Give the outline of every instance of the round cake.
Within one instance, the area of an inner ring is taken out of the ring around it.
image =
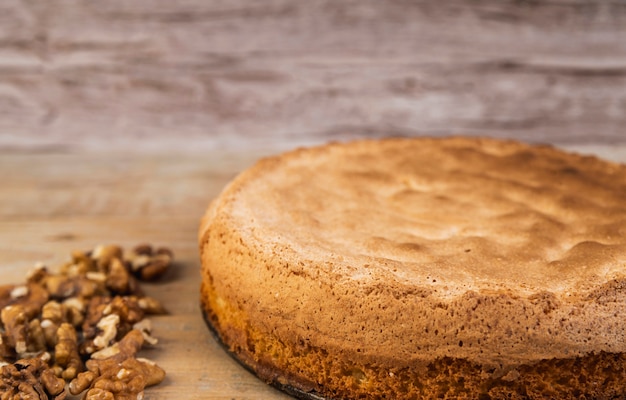
[[[262,160],[236,177],[210,205],[200,225],[199,238],[202,268],[201,303],[206,321],[231,354],[260,378],[301,398],[354,399],[609,399],[626,397],[626,166],[549,147],[485,138],[452,137],[353,141],[297,150]]]

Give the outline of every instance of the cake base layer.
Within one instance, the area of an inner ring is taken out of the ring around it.
[[[463,359],[448,357],[437,359],[424,366],[406,367],[392,371],[374,364],[364,365],[347,364],[322,349],[312,348],[302,343],[287,343],[267,332],[263,332],[254,326],[241,315],[231,309],[226,316],[217,316],[210,304],[210,289],[203,285],[202,313],[208,327],[218,342],[233,359],[266,383],[298,399],[305,400],[376,399],[460,399],[493,400],[497,399],[530,400],[562,399],[567,400],[587,399],[604,400],[622,399],[626,397],[626,354],[599,352],[580,357],[541,360],[532,364],[520,365],[512,369],[495,369],[491,366],[485,367]],[[306,378],[317,375],[323,377],[320,381],[331,382],[333,387],[325,387]],[[224,309],[223,304],[215,308]]]
[[[275,388],[297,399],[304,400],[332,400],[312,392],[306,392],[291,385],[282,383],[277,380],[271,380],[269,381],[259,374],[253,365],[246,364],[235,352],[230,350],[230,348],[222,339],[219,333],[211,321],[206,311],[202,308],[202,314],[209,331],[217,342],[226,352],[233,359],[248,371]]]

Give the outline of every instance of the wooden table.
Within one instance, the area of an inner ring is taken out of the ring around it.
[[[209,202],[232,176],[266,153],[256,152],[215,152],[201,155],[158,153],[150,154],[116,153],[0,153],[0,175],[2,179],[0,203],[0,274],[3,282],[20,282],[31,267],[39,260],[53,268],[66,260],[73,249],[89,249],[100,243],[115,243],[128,247],[141,242],[170,246],[176,254],[176,266],[163,282],[144,286],[148,293],[164,301],[170,311],[169,315],[153,318],[155,334],[160,340],[158,348],[145,351],[144,355],[158,362],[167,372],[167,379],[160,386],[149,389],[146,399],[282,399],[288,397],[262,383],[232,360],[218,345],[205,327],[198,304],[199,264],[196,237],[199,219]],[[614,160],[626,161],[626,146],[598,146],[586,145],[572,148],[577,151],[592,152]]]

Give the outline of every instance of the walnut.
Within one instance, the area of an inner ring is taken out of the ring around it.
[[[78,337],[75,329],[70,323],[62,323],[58,329],[57,332],[58,341],[55,347],[55,365],[61,367],[61,375],[64,379],[69,380],[75,378],[77,374],[83,370],[83,363],[78,351]]]
[[[106,285],[107,275],[103,272],[95,271],[93,272],[87,272],[85,276],[87,279],[96,283],[99,283],[101,287],[106,287]]]
[[[65,312],[61,304],[55,300],[51,300],[44,304],[42,308],[41,315],[42,319],[46,319],[59,324],[64,321],[65,317]]]
[[[122,260],[115,258],[113,258],[110,263],[106,281],[106,287],[112,292],[116,294],[131,294],[140,293],[138,285],[134,277],[128,271]]]
[[[60,300],[77,296],[84,298],[90,298],[99,295],[104,295],[108,293],[103,280],[91,279],[93,272],[89,272],[84,275],[71,276],[59,275],[51,275],[44,279],[44,284],[50,296],[51,297]]]
[[[75,280],[65,275],[49,275],[43,279],[43,283],[51,298],[61,299],[74,295],[77,291]]]
[[[160,315],[168,313],[163,305],[158,300],[148,296],[142,296],[144,297],[138,298],[137,302],[139,306],[146,314],[151,315]]]
[[[79,327],[82,323],[84,318],[85,307],[82,300],[75,297],[71,297],[62,303],[52,300],[48,301],[43,307],[41,311],[41,316],[42,320],[40,326],[46,342],[49,347],[53,347],[57,341],[57,330],[62,322],[67,322],[75,327]]]
[[[57,342],[57,332],[59,324],[55,323],[49,319],[43,319],[40,323],[41,330],[42,330],[45,341],[48,348],[53,348]]]
[[[94,353],[91,358],[86,364],[88,371],[80,374],[69,385],[71,394],[75,394],[87,389],[84,399],[139,399],[145,387],[160,383],[164,379],[165,373],[157,364],[142,358],[135,358],[135,354],[142,347],[144,340],[142,333],[137,330],[132,330],[123,338],[112,346],[101,351],[100,355]]]
[[[33,319],[28,323],[27,330],[27,352],[32,353],[38,353],[47,350],[47,344],[45,335],[39,319]]]
[[[0,309],[12,303],[14,299],[11,298],[11,292],[12,292],[16,285],[3,285],[1,286],[0,287]]]
[[[96,366],[101,364],[94,360],[102,360],[107,359],[109,363],[114,362],[120,362],[127,358],[132,357],[140,350],[144,343],[144,338],[142,333],[137,330],[130,330],[121,340],[106,348],[96,353],[92,354],[91,359],[87,361],[86,365],[89,370],[93,370],[94,369],[89,365]]]
[[[85,339],[93,339],[98,334],[97,325],[104,315],[104,310],[111,301],[110,297],[99,296],[93,298],[89,301],[82,326],[83,335]]]
[[[54,300],[50,300],[42,308],[41,316],[42,320],[40,324],[47,346],[52,348],[57,342],[57,330],[61,323],[65,321],[65,313],[61,303]]]
[[[86,299],[96,296],[101,296],[109,294],[106,287],[106,281],[101,277],[99,273],[95,272],[88,272],[85,276],[81,276],[77,281],[77,285],[78,289],[75,296]]]
[[[87,272],[96,270],[96,265],[93,259],[85,252],[76,250],[71,253],[71,261],[66,263],[60,267],[60,271],[62,275],[71,277],[85,275]]]
[[[86,395],[84,396],[83,400],[115,400],[116,396],[112,393],[106,390],[98,388],[94,388],[87,391]],[[130,398],[133,399],[138,398],[143,398],[143,396],[134,396]],[[117,399],[122,399],[119,395]]]
[[[116,314],[111,314],[104,317],[98,322],[97,327],[101,332],[94,338],[93,343],[95,349],[101,349],[109,346],[114,339],[116,339],[118,326],[120,322],[120,317]]]
[[[141,398],[145,387],[155,385],[159,383],[164,379],[165,373],[160,367],[151,361],[143,359],[129,358],[114,366],[99,368],[100,374],[94,380],[92,384],[92,388],[87,391],[84,400],[108,398],[103,396],[111,395],[113,399],[133,399]]]
[[[105,295],[107,291],[104,283],[105,279],[104,275],[95,270],[93,264],[93,260],[88,261],[85,258],[80,265],[72,262],[63,265],[59,274],[51,274],[45,267],[41,267],[32,272],[28,282],[38,283],[48,291],[50,297],[61,300],[74,296],[79,296],[83,298],[89,298],[98,295]],[[97,279],[98,274],[102,276],[102,279]]]
[[[145,314],[144,310],[140,305],[140,298],[133,296],[116,296],[112,298],[106,297],[100,297],[91,299],[87,308],[85,319],[82,328],[86,339],[93,339],[98,333],[97,325],[104,316],[112,314],[118,315],[120,319],[118,339],[129,331],[135,323],[141,320]]]
[[[27,319],[32,319],[38,315],[42,306],[48,299],[48,293],[41,285],[34,283],[29,283],[21,286],[11,285],[3,286],[0,290],[0,305],[2,309],[12,305],[20,305]]]
[[[27,352],[27,342],[28,320],[23,306],[19,305],[11,305],[2,309],[0,313],[0,319],[4,327],[5,331],[3,338],[3,342],[15,351],[18,355]]]
[[[27,286],[23,285],[19,286],[17,286],[12,289],[10,293],[10,297],[13,299],[19,299],[28,295],[29,294],[29,290]]]
[[[36,317],[40,311],[42,306],[48,301],[49,297],[48,293],[41,285],[37,284],[28,284],[28,295],[20,298],[13,304],[19,304],[23,306],[26,314],[29,319]]]
[[[84,320],[85,316],[85,305],[83,301],[77,297],[71,297],[65,300],[64,300],[62,305],[65,310],[65,317],[66,321],[70,323],[76,327],[80,326]]]
[[[0,334],[0,361],[5,362],[8,360],[14,360],[17,355],[14,346],[10,346],[8,337],[4,334]]]
[[[81,393],[91,386],[93,382],[97,376],[94,372],[88,370],[84,372],[79,373],[76,378],[71,381],[68,386],[69,391],[72,395],[76,395]]]
[[[135,247],[130,253],[126,255],[126,259],[130,264],[131,270],[136,277],[143,281],[154,281],[159,279],[167,272],[171,265],[173,260],[173,252],[167,248],[162,247],[155,250],[150,245],[144,244]]]
[[[103,310],[103,314],[106,315],[115,313],[120,316],[121,321],[132,325],[142,319],[144,315],[143,309],[139,305],[137,296],[115,296],[107,306]]]
[[[36,283],[41,284],[44,278],[48,276],[49,274],[48,270],[45,264],[41,263],[37,263],[32,270],[27,273],[27,283]]]
[[[29,353],[36,353],[47,350],[47,348],[44,334],[38,319],[28,320],[24,306],[20,305],[14,305],[3,308],[0,314],[0,318],[4,327],[4,332],[0,336],[0,354],[3,359],[13,359],[16,357],[25,357]]]
[[[1,399],[46,399],[50,398],[58,400],[66,399],[67,394],[65,387],[65,381],[55,376],[46,361],[45,357],[36,357],[28,359],[21,359],[14,363],[3,366],[0,370],[0,387]]]
[[[83,324],[83,330],[85,341],[81,347],[82,354],[89,354],[108,346],[111,341],[118,340],[131,330],[135,324],[142,320],[144,316],[144,311],[139,305],[139,301],[137,297],[133,296],[116,296],[112,298],[104,298],[94,299],[90,302],[85,320]]]
[[[90,255],[92,259],[96,261],[98,271],[108,273],[110,264],[113,259],[122,259],[123,254],[123,250],[119,246],[113,245],[99,245],[94,248]]]
[[[143,335],[145,342],[151,345],[155,345],[158,343],[158,339],[152,336],[151,335],[152,329],[152,325],[150,320],[146,319],[142,319],[142,320],[134,324],[133,327],[134,330],[139,330]]]

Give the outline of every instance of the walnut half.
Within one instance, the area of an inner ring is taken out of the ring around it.
[[[50,358],[43,353],[43,356],[27,359],[21,359],[12,364],[5,365],[0,370],[0,399],[49,399],[61,400],[66,398],[67,394],[65,387],[65,381],[57,377],[49,367],[46,358]]]

